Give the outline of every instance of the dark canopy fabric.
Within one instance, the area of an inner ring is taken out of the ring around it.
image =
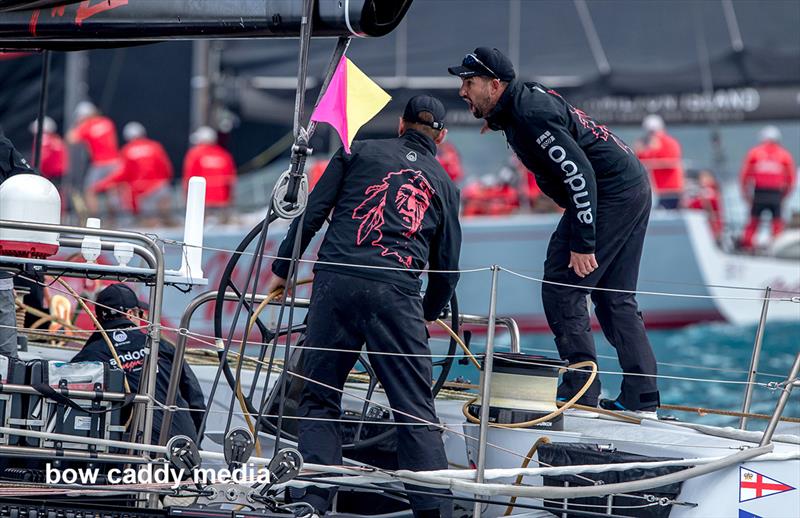
[[[647,0],[597,0],[579,1],[549,0],[415,0],[400,28],[384,38],[354,40],[348,53],[364,71],[373,76],[440,77],[467,52],[480,45],[495,46],[514,60],[520,77],[527,80],[545,79],[554,86],[604,85],[611,92],[659,93],[703,88],[704,67],[708,61],[714,87],[800,83],[800,3],[787,0]],[[267,76],[290,76],[296,74],[297,44],[293,39],[279,42],[239,41],[227,43],[222,65],[231,72]],[[317,40],[312,49],[311,70],[322,71],[333,41]],[[579,14],[585,5],[584,18]]]
[[[454,93],[459,81],[447,76],[446,67],[458,63],[465,53],[479,46],[496,46],[515,62],[520,79],[540,81],[580,99],[610,96],[661,95],[738,88],[800,87],[800,2],[780,0],[572,0],[415,0],[402,25],[387,37],[353,41],[347,55],[369,75],[395,94],[407,89],[433,90],[454,106],[459,102]],[[225,73],[238,78],[229,99],[241,104],[243,117],[265,121],[286,119],[282,105],[297,73],[297,41],[226,41],[221,63]],[[319,83],[335,41],[319,39],[313,43],[309,68],[314,80]]]

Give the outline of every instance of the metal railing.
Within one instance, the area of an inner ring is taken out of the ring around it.
[[[150,292],[149,304],[152,323],[148,327],[148,336],[150,353],[145,361],[144,374],[139,387],[139,395],[155,394],[156,371],[161,331],[160,326],[163,295],[165,266],[163,253],[156,241],[143,234],[135,232],[18,221],[0,220],[0,228],[35,231],[62,233],[138,242],[149,252],[141,255],[146,262],[155,262],[148,271],[155,282]],[[143,442],[149,443],[152,435],[153,410],[151,406],[137,404],[132,425],[132,437],[136,437],[140,429],[143,434]],[[29,262],[37,264],[45,271],[49,263],[57,266],[58,273],[66,276],[75,275],[83,277],[88,275],[85,264],[60,261],[39,260]],[[0,257],[0,262],[14,263],[13,258]],[[79,240],[65,242],[72,246]],[[104,276],[102,269],[97,275]]]

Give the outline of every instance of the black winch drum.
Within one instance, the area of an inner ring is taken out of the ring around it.
[[[557,409],[556,400],[559,370],[567,366],[567,362],[542,356],[517,353],[495,353],[490,384],[490,403],[489,422],[499,424],[512,424],[531,421],[550,414]],[[530,427],[536,429],[563,430],[563,416],[559,415],[553,419]],[[480,404],[472,404],[469,411],[476,416],[480,415]],[[481,369],[485,368],[485,355],[481,363]]]

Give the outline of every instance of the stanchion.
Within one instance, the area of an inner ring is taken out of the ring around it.
[[[486,462],[486,450],[490,412],[490,387],[493,364],[493,353],[496,317],[497,287],[497,280],[500,269],[496,264],[491,267],[492,272],[486,349],[484,361],[480,379],[481,393],[481,402],[479,434],[478,459],[476,477],[476,483],[484,483],[484,474]],[[482,503],[477,502],[474,505],[473,518],[480,518]]]
[[[749,413],[752,400],[752,394],[757,375],[758,366],[765,328],[770,297],[771,291],[771,287],[766,287],[764,295],[764,300],[754,343],[753,348],[744,399],[742,411],[745,414]],[[740,418],[739,428],[743,430],[746,429],[747,419],[745,415]]]

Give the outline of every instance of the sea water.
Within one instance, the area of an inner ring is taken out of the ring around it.
[[[659,386],[662,403],[737,411],[741,410],[746,385],[740,382],[746,381],[757,326],[735,326],[723,323],[708,323],[672,330],[649,330],[648,334],[658,361]],[[756,382],[760,383],[779,382],[786,379],[795,356],[800,350],[800,323],[776,323],[766,325]],[[604,397],[616,398],[621,380],[621,371],[614,349],[601,333],[594,333]],[[523,352],[558,358],[552,335],[542,333],[523,335],[521,347]],[[740,418],[662,410],[661,415],[673,416],[683,421],[722,426],[737,426]],[[772,414],[781,391],[758,385],[754,387],[751,412]],[[466,366],[455,362],[448,379],[460,376],[476,384],[479,380],[479,372],[471,364]],[[785,416],[800,417],[800,389],[795,389],[784,412]],[[510,343],[506,334],[498,333],[496,351],[507,351]],[[748,429],[762,430],[767,422],[763,420],[749,420]],[[485,345],[483,337],[476,337],[472,344],[475,351],[482,351]]]

